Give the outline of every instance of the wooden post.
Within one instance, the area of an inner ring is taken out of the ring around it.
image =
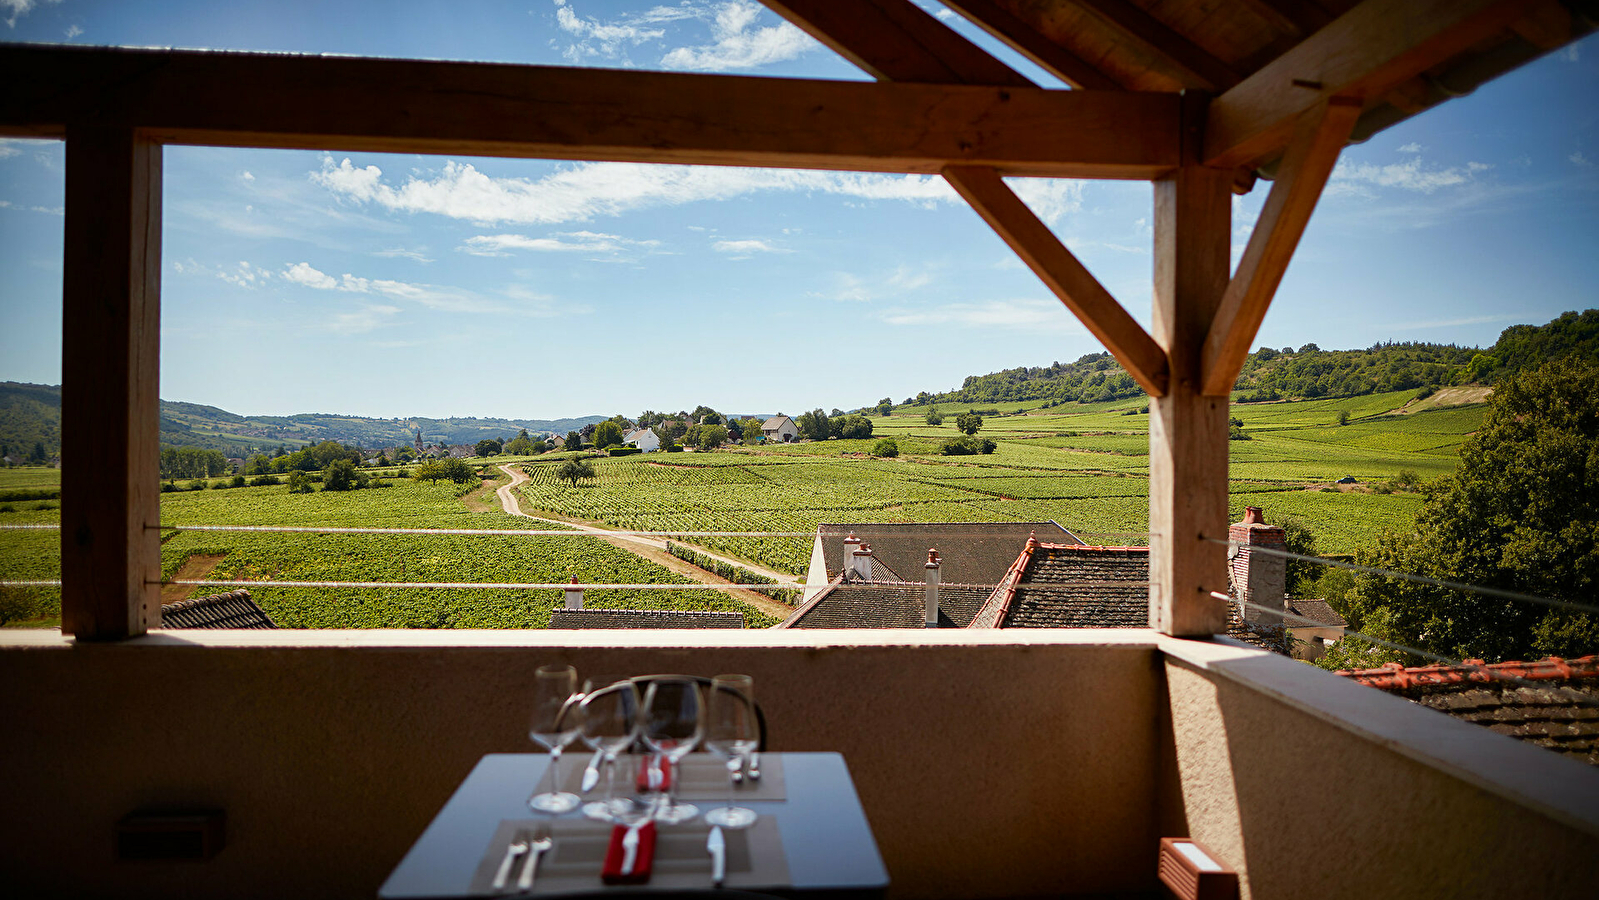
[[[69,127],[67,131],[62,374],[62,631],[83,640],[118,639],[140,635],[159,619],[159,470],[158,419],[161,148],[129,128]]]
[[[1210,592],[1227,590],[1225,546],[1203,539],[1226,534],[1228,490],[1228,398],[1202,395],[1201,362],[1205,339],[1229,280],[1232,171],[1207,168],[1197,163],[1198,140],[1202,137],[1203,98],[1190,93],[1184,97],[1184,163],[1171,176],[1155,183],[1155,257],[1153,338],[1167,353],[1170,374],[1167,393],[1150,401],[1150,627],[1174,636],[1206,636],[1226,631],[1226,604],[1210,596]]]

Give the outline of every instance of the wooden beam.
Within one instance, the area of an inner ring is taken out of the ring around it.
[[[1228,281],[1230,256],[1231,172],[1196,165],[1205,97],[1191,98],[1185,124],[1185,158],[1192,161],[1155,185],[1155,263],[1153,336],[1170,361],[1169,391],[1150,402],[1150,623],[1153,628],[1175,636],[1207,636],[1225,631],[1227,607],[1210,593],[1227,590],[1225,547],[1205,539],[1226,533],[1228,506],[1228,409],[1226,400],[1201,394],[1200,367],[1203,343]]]
[[[1526,13],[1528,0],[1367,0],[1212,101],[1202,159],[1210,167],[1231,167],[1253,164],[1280,151],[1286,145],[1297,118],[1332,96],[1372,101],[1391,88],[1504,29]]]
[[[1091,90],[1119,90],[1125,87],[1072,52],[1046,37],[1030,24],[992,0],[946,0],[945,5],[980,27],[1059,79],[1075,88]]]
[[[83,640],[135,637],[159,622],[159,466],[158,419],[161,148],[126,128],[72,127],[66,136],[61,423],[63,454],[61,526],[62,631]]]
[[[1151,396],[1160,397],[1167,391],[1167,366],[1165,352],[1012,191],[992,169],[981,167],[948,167],[944,172],[945,178],[1124,367]]]
[[[907,0],[854,0],[846,5],[835,0],[761,0],[764,4],[880,81],[938,84],[973,84],[1035,88],[1032,82]]]
[[[1153,67],[1185,87],[1217,92],[1231,87],[1240,80],[1240,75],[1227,64],[1196,45],[1138,6],[1126,0],[1067,0],[1120,34],[1133,46],[1149,56]]]
[[[136,127],[158,142],[243,146],[935,173],[952,164],[991,165],[1009,175],[1152,179],[1176,164],[1177,99],[1162,94],[951,85],[885,84],[466,63],[9,45],[0,50],[0,134],[61,137],[71,122]]]
[[[1362,106],[1358,100],[1335,98],[1305,114],[1288,149],[1234,276],[1228,284],[1219,309],[1205,341],[1202,365],[1204,395],[1228,398],[1265,315],[1325,185],[1360,114]]]
[[[1313,33],[1333,21],[1333,16],[1311,0],[1244,0],[1244,4],[1274,28],[1297,37],[1302,37]]]

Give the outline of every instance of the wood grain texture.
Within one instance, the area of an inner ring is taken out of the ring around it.
[[[973,84],[1022,87],[1036,87],[1032,82],[907,0],[854,0],[846,5],[835,0],[763,0],[764,4],[878,80],[930,84]]]
[[[1208,636],[1226,631],[1226,605],[1210,596],[1210,591],[1227,591],[1225,547],[1205,540],[1203,536],[1225,534],[1227,522],[1228,433],[1226,399],[1202,395],[1199,381],[1200,351],[1228,280],[1231,172],[1189,164],[1155,185],[1155,267],[1153,337],[1166,352],[1171,371],[1168,392],[1150,402],[1150,627],[1174,636]]]
[[[944,172],[945,178],[1061,301],[1152,396],[1162,396],[1167,390],[1166,353],[992,170],[980,167],[949,167]]]
[[[1176,97],[1156,94],[955,85],[886,84],[484,64],[163,51],[12,47],[0,52],[0,133],[61,136],[70,121],[137,127],[158,142],[245,146],[936,173],[949,164],[991,165],[1010,175],[1151,179],[1175,165]]]
[[[83,640],[120,639],[140,635],[159,621],[159,472],[158,419],[161,148],[126,128],[74,127],[67,132],[61,417],[63,453],[61,527],[62,631]]]
[[[1193,43],[1142,8],[1126,0],[1068,0],[1121,34],[1128,41],[1135,44],[1152,57],[1156,67],[1184,87],[1218,91],[1231,87],[1240,80],[1240,75],[1224,62]]]
[[[1359,100],[1335,98],[1303,115],[1238,266],[1225,291],[1219,309],[1205,341],[1202,363],[1202,394],[1228,397],[1260,326],[1327,181],[1361,112]]]
[[[1285,147],[1297,118],[1332,96],[1374,101],[1391,88],[1499,31],[1526,14],[1530,0],[1366,0],[1212,101],[1204,151],[1204,164],[1216,167],[1246,165],[1270,156]]]
[[[1125,87],[1068,49],[1052,41],[1008,9],[990,0],[951,0],[944,4],[1008,45],[1056,77],[1075,88],[1091,90],[1119,90]]]

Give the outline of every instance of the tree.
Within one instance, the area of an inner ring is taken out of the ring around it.
[[[435,483],[446,476],[444,466],[436,461],[426,461],[415,468],[412,473],[412,479],[419,481],[427,481],[431,483]]]
[[[353,463],[347,459],[338,459],[329,464],[323,474],[323,491],[346,491],[355,486],[357,471]]]
[[[1252,437],[1244,431],[1244,422],[1240,418],[1234,417],[1229,417],[1229,440],[1239,441],[1252,440]]]
[[[752,417],[746,417],[739,420],[743,443],[751,445],[758,443],[762,437],[762,420]]]
[[[826,413],[818,407],[810,412],[805,413],[795,420],[795,425],[801,436],[809,440],[818,441],[826,440],[830,434],[830,420]]]
[[[582,448],[582,439],[578,431],[570,431],[564,441],[564,449],[568,451],[580,451]]]
[[[288,483],[288,489],[290,493],[310,493],[313,489],[309,477],[301,470],[290,471]]]
[[[891,416],[893,404],[891,397],[886,397],[878,401],[877,408],[878,414],[885,417]]]
[[[1431,483],[1413,534],[1386,533],[1373,550],[1359,554],[1358,561],[1369,566],[1584,604],[1592,603],[1599,580],[1599,364],[1573,358],[1549,363],[1508,379],[1497,387],[1481,430],[1462,448],[1456,473]],[[1454,658],[1531,659],[1547,655],[1576,656],[1599,651],[1599,617],[1578,611],[1362,573],[1357,577],[1341,612],[1356,631]],[[1362,659],[1384,661],[1375,650]]]
[[[1342,410],[1338,413],[1337,420],[1338,426],[1346,426],[1349,424],[1350,418],[1348,411]]]
[[[871,451],[871,455],[877,457],[891,458],[899,456],[899,449],[897,445],[897,441],[892,437],[879,439],[873,446]]]
[[[474,446],[474,454],[480,457],[484,457],[496,455],[500,453],[502,449],[502,443],[495,439],[490,438],[481,440]]]
[[[477,475],[472,468],[461,459],[452,457],[441,462],[443,476],[449,478],[454,484],[465,484],[475,479]]]
[[[1290,553],[1306,556],[1317,556],[1315,535],[1306,523],[1297,517],[1285,516],[1278,523],[1284,530],[1285,549]],[[1291,597],[1303,597],[1302,590],[1312,584],[1321,573],[1322,566],[1318,563],[1289,558],[1285,562],[1285,593]]]
[[[738,419],[729,419],[726,426],[728,439],[735,442],[742,441],[744,436],[743,431],[743,427]]]
[[[571,486],[575,488],[579,480],[595,478],[595,472],[591,464],[585,460],[573,459],[568,459],[557,469],[556,477],[561,480],[569,482]]]
[[[962,432],[968,435],[974,435],[982,426],[982,417],[972,410],[967,413],[956,415],[956,426]]]
[[[534,441],[528,437],[524,428],[522,433],[504,444],[500,452],[510,455],[530,455],[533,451]]]
[[[696,446],[702,451],[710,451],[719,448],[728,439],[728,428],[718,424],[707,424],[699,426],[699,438]]]
[[[857,413],[835,417],[829,420],[829,429],[832,434],[842,439],[866,439],[872,436],[873,425],[870,419],[863,415]]]
[[[943,417],[939,412],[935,404],[929,410],[925,417],[926,424],[933,426],[941,425],[943,421]]]
[[[604,449],[611,446],[621,445],[624,441],[624,437],[621,427],[612,419],[598,423],[594,433],[594,446],[598,449]]]

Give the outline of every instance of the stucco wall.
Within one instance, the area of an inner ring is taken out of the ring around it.
[[[1245,898],[1507,898],[1591,897],[1599,880],[1599,770],[1278,656],[1195,645],[1168,656],[1166,666],[1171,738],[1165,752],[1176,773],[1163,783],[1163,818],[1168,828],[1186,828],[1243,873]]]
[[[593,674],[751,672],[771,725],[771,748],[844,752],[899,896],[984,896],[1147,889],[1152,886],[1157,654],[1148,636],[1019,646],[964,637],[808,632],[796,640],[775,632],[562,635],[563,647],[549,633],[217,632],[190,638],[193,632],[111,645],[76,645],[57,636],[0,637],[0,697],[6,814],[0,817],[0,871],[17,896],[370,896],[481,754],[532,749],[523,732],[527,685],[536,666],[561,660]],[[116,864],[112,828],[120,816],[145,804],[220,807],[228,813],[227,849],[209,863]]]

